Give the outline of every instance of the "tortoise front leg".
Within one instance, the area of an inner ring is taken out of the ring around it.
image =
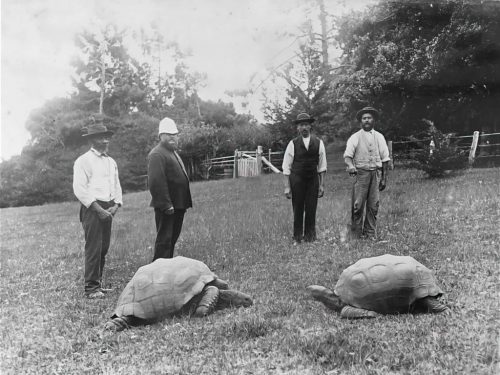
[[[376,312],[360,308],[352,307],[354,306],[347,306],[343,307],[340,314],[341,318],[353,319],[366,318],[374,318],[380,315],[381,314],[376,313]]]
[[[215,310],[219,296],[219,289],[214,286],[208,286],[203,289],[201,298],[197,306],[194,316],[199,317],[203,317],[211,313]]]

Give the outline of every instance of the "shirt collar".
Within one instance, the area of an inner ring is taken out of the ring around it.
[[[107,157],[109,156],[105,153],[102,153],[98,151],[94,148],[92,146],[91,150],[94,154],[100,157]]]

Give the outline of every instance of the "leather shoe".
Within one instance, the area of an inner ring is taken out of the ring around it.
[[[104,298],[104,296],[105,296],[103,292],[99,290],[86,294],[86,297],[89,299],[97,299]]]

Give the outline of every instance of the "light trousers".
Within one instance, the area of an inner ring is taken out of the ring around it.
[[[372,236],[376,236],[376,224],[379,205],[379,186],[381,175],[381,170],[368,170],[358,169],[355,182],[354,181],[352,192],[352,207],[351,228],[355,235],[359,237],[360,235]]]

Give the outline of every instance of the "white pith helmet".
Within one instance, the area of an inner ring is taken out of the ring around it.
[[[178,134],[179,132],[175,123],[171,118],[166,117],[160,121],[159,126],[159,130],[158,135],[163,134],[161,133],[174,134]]]

